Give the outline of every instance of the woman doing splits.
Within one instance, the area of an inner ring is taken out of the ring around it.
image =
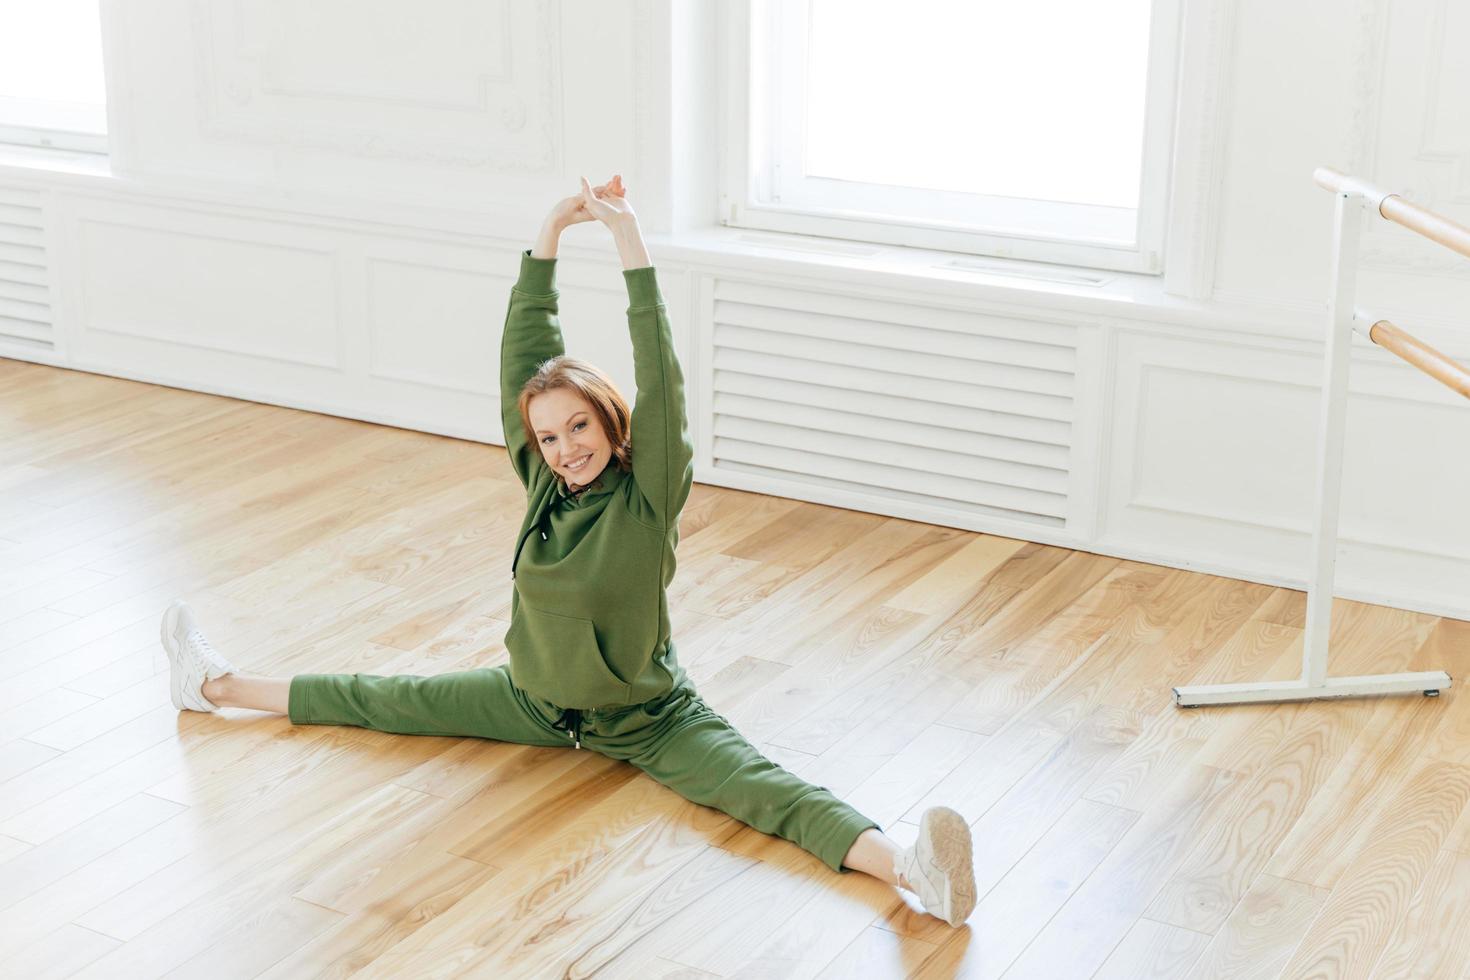
[[[619,175],[561,201],[550,211],[534,247],[522,253],[501,344],[500,382],[503,426],[508,457],[529,498],[512,559],[512,623],[505,637],[509,664],[435,676],[303,675],[279,678],[242,674],[211,646],[186,604],[176,601],[163,616],[162,639],[170,657],[173,705],[209,712],[222,705],[287,713],[294,724],[350,725],[397,733],[472,737],[589,750],[632,763],[678,793],[807,849],[835,871],[859,870],[917,894],[927,912],[958,927],[975,904],[970,829],[953,809],[937,806],[924,811],[916,844],[901,849],[878,825],[823,787],[810,784],[764,756],[701,699],[675,656],[666,591],[674,575],[679,515],[693,484],[693,448],[688,435],[684,383],[656,273]],[[558,241],[565,227],[595,219],[611,230],[623,263],[638,397],[632,410],[608,376],[593,365],[566,356],[559,323],[555,272]]]

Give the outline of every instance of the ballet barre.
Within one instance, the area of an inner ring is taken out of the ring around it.
[[[1464,256],[1470,257],[1470,229],[1355,177],[1322,166],[1313,173],[1314,182],[1335,194],[1335,235],[1318,453],[1316,517],[1313,533],[1314,562],[1309,576],[1301,676],[1295,680],[1185,686],[1173,688],[1177,706],[1278,702],[1413,693],[1435,696],[1452,685],[1450,676],[1442,670],[1346,677],[1328,677],[1327,667],[1339,516],[1351,342],[1355,331],[1465,396],[1470,398],[1470,371],[1387,320],[1354,307],[1362,213],[1370,207],[1378,214]]]

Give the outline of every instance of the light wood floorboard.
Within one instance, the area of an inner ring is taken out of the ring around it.
[[[244,667],[263,672],[443,672],[503,664],[512,586],[508,569],[524,496],[498,447],[0,358],[0,977],[337,977],[502,976],[886,978],[1470,977],[1470,694],[1186,710],[1172,705],[1171,686],[1296,676],[1306,602],[1299,592],[1010,539],[697,484],[681,521],[680,567],[669,597],[681,658],[704,697],[777,762],[844,797],[907,844],[925,806],[950,804],[972,821],[980,903],[959,931],[921,913],[914,900],[862,874],[835,875],[807,852],[682,799],[629,766],[581,751],[310,726],[255,712],[178,713],[171,709],[156,624],[171,598],[191,601],[215,644]],[[1333,673],[1459,668],[1470,645],[1470,623],[1339,599],[1332,627]]]

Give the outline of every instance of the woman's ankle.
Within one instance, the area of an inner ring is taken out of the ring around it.
[[[218,706],[226,706],[233,686],[229,683],[233,680],[234,674],[224,674],[206,681],[201,686],[201,692],[206,699]]]

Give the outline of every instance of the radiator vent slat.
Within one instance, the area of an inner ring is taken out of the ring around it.
[[[814,473],[807,454],[732,440],[715,439],[716,454],[721,458],[763,467],[803,478],[819,477],[823,480],[840,482],[871,495],[876,490],[898,490],[914,496],[925,496],[948,502],[982,505],[1021,514],[1030,514],[1065,519],[1065,497],[997,485],[980,484],[956,478],[915,473],[896,467],[879,467],[839,462],[819,473]]]
[[[729,371],[715,371],[714,386],[717,401],[721,392],[766,400],[778,410],[785,404],[827,407],[867,419],[893,420],[898,423],[912,423],[914,428],[924,427],[955,428],[998,436],[1037,446],[1042,451],[1069,448],[1071,440],[1070,423],[1023,416],[845,387],[834,387],[801,381]]]
[[[0,243],[29,248],[42,249],[44,244],[42,229],[28,225],[8,223],[0,221]]]
[[[0,315],[0,342],[13,337],[31,341],[45,342],[49,346],[51,339],[51,328],[49,323],[16,319]]]
[[[1060,518],[971,503],[965,503],[934,496],[890,489],[883,495],[888,499],[917,506],[941,514],[962,514],[970,516],[1000,519],[1062,529],[1066,522]],[[864,493],[871,496],[871,487],[815,475],[794,473],[728,460],[722,464],[721,469],[747,474],[765,479],[790,481],[797,478],[803,484],[842,491]]]
[[[724,418],[755,419],[800,426],[825,432],[864,434],[873,438],[925,446],[948,453],[965,452],[989,458],[1063,470],[1068,468],[1068,449],[1062,445],[1050,445],[1026,439],[994,434],[958,424],[953,415],[919,425],[904,419],[845,411],[840,408],[748,397],[726,389],[716,393],[714,401],[715,416]]]
[[[41,192],[35,189],[14,187],[0,186],[0,204],[39,209],[41,205]]]
[[[0,286],[0,315],[17,319],[50,323],[49,304],[33,302],[28,299],[11,299],[8,294],[13,292],[19,295],[22,290],[28,291],[34,288],[29,286],[21,286],[13,287],[6,284]]]
[[[794,336],[859,344],[901,352],[942,350],[950,357],[986,364],[1002,364],[1056,371],[1069,374],[1075,371],[1075,347],[945,330],[907,324],[895,324],[791,310],[783,310],[738,303],[720,303],[716,310],[716,322],[723,325],[744,327]]]
[[[741,350],[716,348],[714,367],[718,370],[730,370],[791,380],[819,378],[823,384],[893,395],[941,404],[960,405],[983,410],[1070,423],[1071,399],[973,384],[807,360]]]
[[[47,270],[42,266],[38,266],[0,260],[0,281],[21,285],[28,285],[39,289],[46,290],[48,283]]]
[[[845,318],[894,326],[908,325],[955,333],[968,337],[973,336],[1015,339],[1030,344],[1040,344],[1075,349],[1077,327],[1045,321],[988,315],[978,316],[971,312],[917,304],[825,293],[756,283],[721,280],[716,283],[714,295],[717,309],[726,303],[737,303],[776,310]]]
[[[890,465],[1039,489],[1055,493],[1065,493],[1067,474],[1064,458],[1062,467],[1026,464],[982,454],[984,434],[953,432],[949,450],[913,444],[897,438],[879,436],[877,425],[867,429],[823,430],[807,427],[821,422],[800,411],[789,414],[790,422],[750,419],[716,411],[714,434],[814,453],[813,466],[818,469],[825,465],[825,455]]]
[[[942,354],[920,349],[903,350],[869,346],[847,340],[812,338],[718,323],[715,334],[715,344],[723,349],[743,350],[834,364],[842,364],[928,379],[932,378],[1068,397],[1071,389],[1072,373],[967,359],[945,348]]]

